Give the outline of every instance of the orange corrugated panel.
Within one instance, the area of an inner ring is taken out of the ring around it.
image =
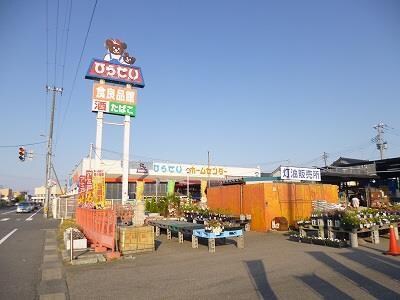
[[[208,203],[209,208],[214,210],[223,209],[235,214],[243,213],[252,215],[252,230],[259,231],[266,231],[271,229],[272,220],[276,217],[284,217],[293,225],[296,220],[310,217],[312,210],[312,201],[317,200],[325,200],[331,203],[338,203],[338,190],[337,186],[324,184],[283,183],[274,183],[270,183],[252,184],[243,186],[242,205],[240,202],[241,186],[237,185],[210,188],[207,193]]]
[[[265,232],[267,229],[265,214],[264,184],[252,184],[248,185],[243,185],[243,214],[251,214],[251,229],[255,231]]]
[[[230,213],[235,214],[240,214],[240,185],[232,185],[230,186],[212,187],[207,190],[207,204],[210,209],[215,210],[224,210]]]

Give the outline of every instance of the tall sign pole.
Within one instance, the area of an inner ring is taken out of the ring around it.
[[[129,192],[128,194],[129,186],[129,169],[130,137],[130,126],[131,122],[130,117],[129,115],[125,115],[124,122],[124,132],[123,153],[123,162],[122,167],[123,171],[122,176],[122,202],[123,206],[129,199]],[[127,83],[126,87],[127,89],[131,89],[131,85]]]
[[[47,153],[46,162],[46,173],[45,192],[44,215],[45,218],[49,218],[48,217],[49,204],[51,196],[51,189],[50,182],[51,178],[52,162],[52,147],[53,137],[54,119],[56,99],[56,93],[62,94],[63,90],[64,89],[60,88],[47,86],[46,87],[47,92],[53,92],[52,101],[51,116],[49,132],[48,139]]]
[[[136,102],[137,90],[131,87],[143,88],[145,86],[140,67],[134,66],[136,59],[127,53],[127,44],[117,39],[107,39],[105,45],[107,52],[103,59],[93,59],[84,78],[101,82],[93,84],[92,111],[97,113],[96,142],[96,168],[100,168],[103,124],[124,125],[123,155],[122,162],[122,194],[121,196],[122,204],[126,204],[129,199],[129,163],[130,133],[131,117],[135,117],[136,113]],[[103,114],[111,114],[124,116],[124,120],[123,124],[108,123],[104,121]],[[126,87],[121,87],[121,85],[126,85]]]
[[[122,177],[122,203],[124,206],[129,199],[128,189],[129,183],[129,157],[130,135],[130,122],[131,124],[130,116],[125,116],[124,123],[124,132],[123,153],[123,159],[122,170],[123,168]]]

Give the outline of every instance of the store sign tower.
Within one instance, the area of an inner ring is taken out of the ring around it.
[[[130,129],[131,117],[135,117],[136,113],[136,104],[137,90],[134,88],[143,88],[145,85],[140,67],[134,66],[136,59],[129,54],[127,50],[127,44],[120,40],[116,39],[107,39],[105,45],[107,52],[102,60],[98,59],[93,59],[86,74],[85,78],[91,80],[100,81],[93,84],[92,105],[92,111],[97,113],[96,142],[95,150],[96,152],[96,168],[100,168],[103,130],[103,124],[124,125],[123,158],[122,197],[122,202],[124,205],[129,198],[128,191],[129,151],[130,137]],[[124,120],[123,124],[108,123],[104,122],[104,114],[111,114],[124,116]]]

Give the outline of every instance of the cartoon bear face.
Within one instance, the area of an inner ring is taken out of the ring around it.
[[[122,55],[122,54],[125,50],[127,47],[126,43],[123,42],[117,39],[107,39],[106,42],[106,47],[109,51],[111,53],[117,55]]]
[[[122,58],[123,62],[122,63],[129,65],[133,65],[136,60],[134,57],[131,56],[130,57],[128,52],[124,52],[126,53],[123,53]]]

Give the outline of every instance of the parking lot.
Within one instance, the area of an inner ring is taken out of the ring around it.
[[[237,249],[234,242],[216,246],[216,253],[209,253],[206,245],[200,245],[198,249],[192,249],[190,241],[179,244],[176,238],[167,241],[165,234],[157,239],[157,251],[145,254],[138,254],[132,259],[87,266],[66,266],[67,282],[71,299],[94,298],[108,299],[117,297],[121,299],[203,299],[207,298],[250,299],[318,299],[322,298],[363,299],[394,299],[400,297],[400,258],[383,256],[382,249],[387,249],[388,239],[381,238],[381,245],[373,245],[368,242],[361,243],[360,247],[356,249],[347,248],[339,249],[293,242],[287,240],[287,236],[281,233],[262,233],[248,232],[245,237],[245,249]]]

